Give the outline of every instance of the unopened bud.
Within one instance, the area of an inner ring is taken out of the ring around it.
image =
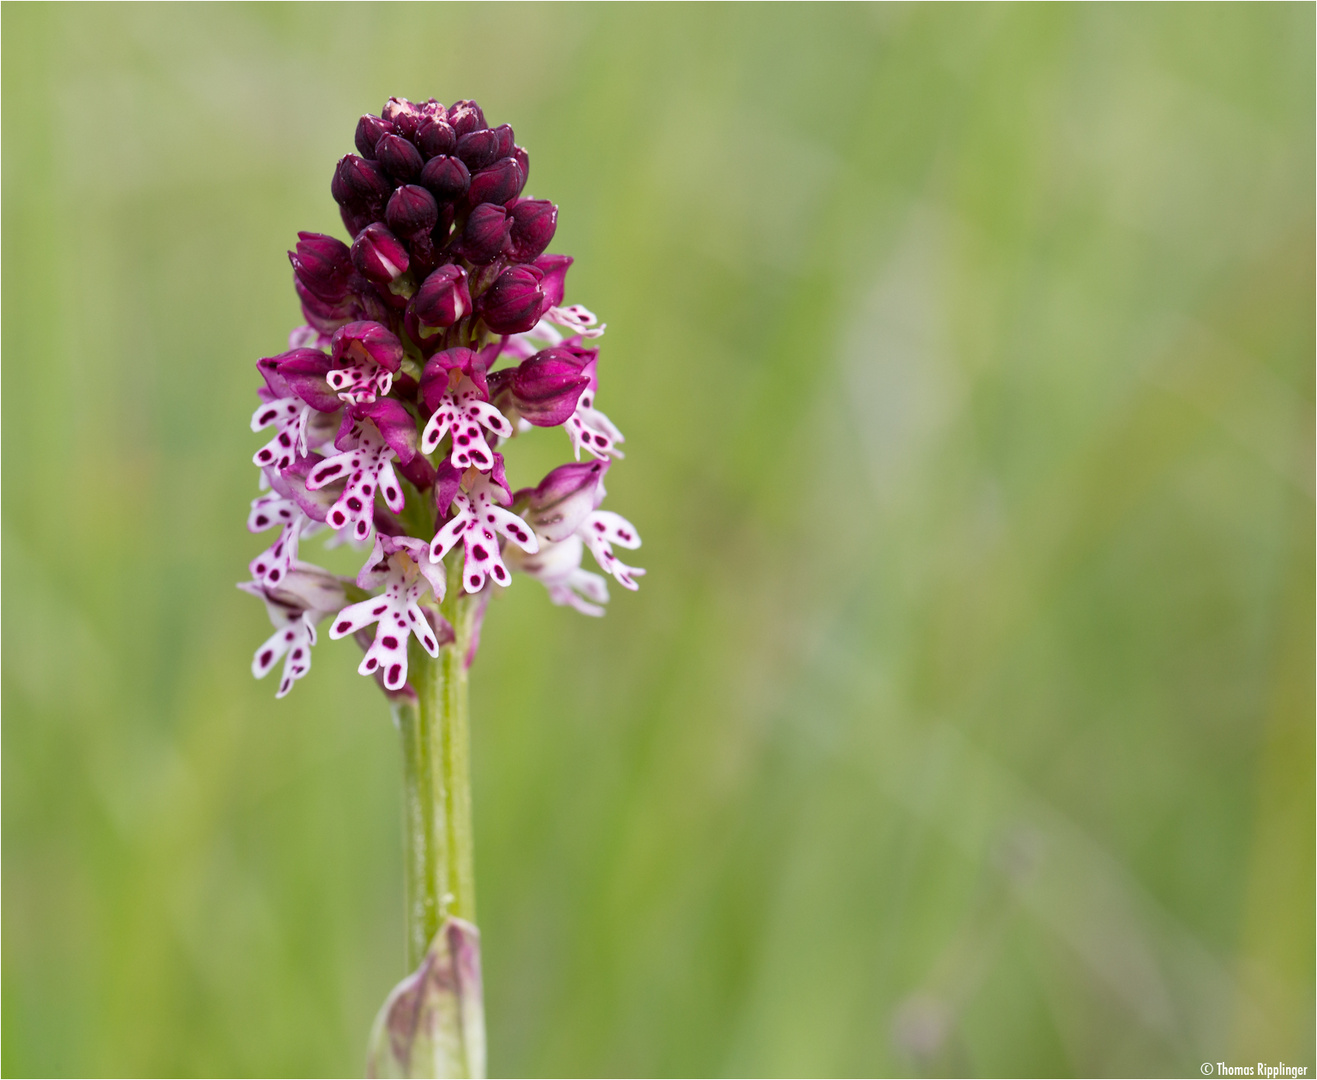
[[[346,205],[340,207],[340,216],[350,236],[355,239],[359,233],[376,219],[376,214],[368,209],[355,209]]]
[[[445,155],[439,155],[427,162],[422,171],[419,181],[441,202],[452,202],[464,195],[468,189],[471,179],[469,171],[464,163],[456,157]]]
[[[438,207],[433,195],[423,187],[409,184],[399,187],[391,196],[386,209],[385,217],[389,228],[397,236],[409,238],[433,228],[438,219]]]
[[[459,245],[461,254],[477,265],[489,264],[501,252],[509,234],[511,223],[503,206],[483,202],[472,210],[467,220]]]
[[[536,325],[543,309],[544,298],[540,285],[543,274],[533,266],[516,266],[505,269],[481,295],[478,302],[478,309],[487,326],[496,333],[504,334],[524,333]]]
[[[355,144],[359,153],[363,158],[371,160],[375,159],[375,147],[382,135],[395,133],[393,125],[379,117],[369,114],[361,116],[356,129]]]
[[[351,319],[357,310],[356,298],[348,292],[341,300],[333,302],[322,300],[311,293],[302,282],[295,277],[294,285],[301,304],[304,318],[309,325],[323,332],[331,332]]]
[[[415,179],[420,173],[424,163],[421,153],[409,140],[398,135],[388,134],[382,136],[376,145],[376,158],[387,174],[399,182],[406,183]]]
[[[473,176],[468,193],[468,200],[471,204],[486,203],[505,204],[518,195],[525,181],[515,160],[510,157],[505,157],[477,173]]]
[[[512,208],[511,215],[513,223],[510,234],[510,253],[513,259],[523,262],[530,262],[540,257],[555,235],[558,208],[546,200],[525,199],[520,201]]]
[[[406,138],[411,138],[416,132],[423,118],[421,107],[403,98],[391,97],[382,111],[383,119],[390,122],[399,134]]]
[[[295,252],[288,252],[298,282],[316,298],[331,304],[342,301],[348,290],[348,280],[353,268],[349,248],[336,238],[319,233],[299,232]]]
[[[347,155],[338,162],[330,191],[341,206],[357,204],[367,207],[382,206],[393,187],[376,164],[355,155]]]
[[[428,158],[443,154],[451,154],[456,146],[456,134],[443,117],[427,120],[417,131],[417,144],[424,155]]]
[[[474,101],[466,100],[460,100],[448,108],[447,118],[449,123],[459,137],[473,131],[485,128],[486,124],[482,110]]]
[[[354,242],[351,252],[353,263],[366,278],[379,284],[389,284],[405,273],[409,265],[409,257],[405,246],[383,225],[375,223],[366,227]]]
[[[529,177],[529,159],[527,151],[523,148],[519,146],[514,146],[511,156],[515,159],[521,168],[524,183]]]
[[[510,395],[512,403],[520,415],[533,425],[547,427],[562,424],[575,412],[581,393],[588,387],[589,379],[576,358],[566,351],[554,348],[535,354],[509,373],[501,371],[490,377],[491,392],[496,394],[506,390]]]
[[[461,267],[450,264],[436,270],[425,279],[411,303],[411,309],[420,323],[427,327],[444,328],[451,326],[467,314],[473,308],[466,274]]]
[[[491,130],[499,137],[497,157],[506,157],[511,156],[515,147],[515,136],[512,127],[506,123]]]
[[[493,163],[499,156],[500,137],[495,131],[488,129],[479,129],[463,135],[458,138],[455,151],[473,173],[482,168]]]

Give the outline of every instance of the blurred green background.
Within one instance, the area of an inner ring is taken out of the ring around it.
[[[520,579],[492,608],[473,682],[477,859],[494,1075],[1196,1074],[1200,1061],[1314,1063],[1313,674],[1314,6],[7,5],[3,6],[3,1071],[9,1075],[335,1075],[360,1073],[371,1016],[403,970],[399,753],[385,704],[349,642],[320,642],[311,675],[282,703],[247,668],[269,625],[259,605],[232,587],[265,541],[247,534],[256,358],[279,351],[298,315],[285,253],[300,228],[343,233],[327,188],[359,115],[393,95],[476,99],[532,153],[530,192],[562,206],[556,249],[577,256],[567,295],[606,319],[600,403],[629,437],[607,504],[640,526],[647,579],[597,622],[551,606],[539,585]],[[514,484],[568,458],[566,436],[548,431],[514,449]]]

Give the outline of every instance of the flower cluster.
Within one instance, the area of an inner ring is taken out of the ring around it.
[[[271,435],[254,456],[262,487],[247,521],[250,532],[278,529],[274,543],[250,562],[251,579],[239,587],[264,599],[276,632],[256,653],[252,672],[262,678],[284,657],[281,697],[308,671],[318,622],[331,616],[330,638],[353,635],[366,650],[359,669],[392,693],[405,691],[409,637],[434,656],[455,634],[440,611],[451,563],[465,593],[484,595],[510,583],[512,571],[540,579],[553,602],[601,616],[608,593],[605,578],[581,567],[584,550],[624,588],[635,589],[642,570],[624,565],[613,549],[640,546],[635,528],[618,514],[600,510],[607,468],[621,453],[622,434],[596,406],[598,339],[605,329],[584,306],[563,304],[570,257],[545,253],[557,226],[557,206],[523,195],[530,163],[509,125],[490,127],[474,101],[415,103],[392,97],[379,116],[362,116],[355,133],[356,151],[339,161],[330,186],[352,244],[322,234],[300,233],[290,258],[305,323],[290,334],[288,351],[257,362],[263,383],[251,427]],[[512,492],[504,472],[504,444],[535,427],[565,427],[576,460],[551,471],[538,486]],[[354,583],[299,559],[301,539],[319,531],[372,550]]]

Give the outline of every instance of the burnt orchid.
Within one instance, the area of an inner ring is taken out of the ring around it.
[[[261,679],[283,661],[278,698],[309,673],[319,624],[328,619],[330,639],[352,637],[364,651],[358,671],[377,680],[393,708],[404,749],[406,888],[409,975],[386,1000],[371,1038],[369,1073],[396,1076],[483,1076],[485,1054],[471,838],[468,679],[489,601],[519,573],[541,582],[552,602],[598,617],[609,597],[605,577],[581,566],[587,550],[601,571],[629,590],[644,571],[622,563],[614,548],[638,548],[640,536],[628,520],[601,508],[606,475],[624,436],[596,405],[599,321],[586,307],[564,303],[569,256],[547,253],[558,223],[555,204],[523,195],[530,163],[509,125],[490,127],[474,101],[416,103],[391,97],[379,116],[362,116],[355,131],[356,151],[337,162],[330,187],[351,242],[302,232],[289,256],[304,320],[289,336],[287,350],[256,362],[262,382],[250,426],[268,439],[253,455],[260,483],[247,520],[253,534],[276,530],[273,542],[249,563],[251,579],[238,586],[263,601],[275,632],[254,653],[253,674]],[[505,452],[534,428],[563,427],[572,458],[532,488],[512,491],[505,472]],[[317,534],[367,553],[357,577],[339,577],[307,561],[304,540]]]

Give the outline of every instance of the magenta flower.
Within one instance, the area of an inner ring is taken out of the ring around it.
[[[527,522],[499,504],[512,502],[505,486],[488,476],[478,475],[468,491],[459,491],[453,498],[453,515],[434,536],[429,549],[430,559],[438,564],[461,538],[464,548],[463,584],[467,592],[476,593],[483,587],[488,576],[502,586],[510,582],[509,573],[500,556],[500,543],[495,534],[501,534],[526,551],[532,553],[538,550],[538,542]]]
[[[444,598],[445,584],[444,572],[429,560],[425,543],[412,538],[377,535],[375,546],[357,581],[362,588],[384,586],[384,594],[344,607],[335,617],[330,632],[330,638],[341,638],[372,624],[378,624],[374,640],[358,668],[360,674],[369,675],[381,670],[385,689],[400,691],[405,686],[408,669],[407,640],[413,634],[430,656],[439,656],[439,636],[431,621],[442,617],[426,612],[418,603],[426,591],[433,591],[436,600]]]
[[[269,673],[280,658],[287,657],[276,697],[285,697],[295,681],[309,673],[311,648],[316,642],[316,622],[339,609],[345,600],[344,588],[339,580],[326,572],[307,564],[298,564],[277,588],[262,586],[255,582],[240,583],[239,588],[262,599],[276,632],[256,650],[252,665],[253,675],[259,679]]]
[[[606,584],[599,576],[580,568],[584,550],[588,548],[598,564],[628,590],[638,589],[635,579],[646,571],[623,564],[613,552],[613,544],[633,550],[642,544],[638,532],[630,522],[614,513],[597,509],[604,497],[603,479],[608,467],[607,461],[562,465],[549,474],[537,488],[517,492],[514,502],[540,539],[539,551],[523,546],[527,554],[509,552],[513,568],[541,580],[554,603],[571,605],[586,614],[603,615],[600,605],[608,600]]]

